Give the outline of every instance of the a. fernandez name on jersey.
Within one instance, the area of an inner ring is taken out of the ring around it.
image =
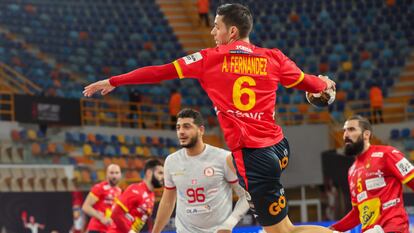
[[[235,73],[249,75],[258,75],[265,76],[268,74],[266,69],[268,60],[266,58],[262,57],[249,56],[237,55],[228,55],[223,57],[222,67],[221,71],[224,72],[231,73]]]

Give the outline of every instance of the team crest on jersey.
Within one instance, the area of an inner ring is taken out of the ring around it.
[[[214,169],[212,167],[208,167],[204,169],[204,174],[205,176],[210,177],[214,175]]]
[[[203,59],[203,58],[200,52],[195,52],[197,53],[194,53],[190,55],[183,57],[183,59],[186,65],[188,65],[198,61],[202,59]]]

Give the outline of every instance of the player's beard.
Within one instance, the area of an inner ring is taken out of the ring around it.
[[[347,142],[351,142],[349,144],[345,144],[344,150],[345,155],[350,157],[354,157],[358,155],[363,151],[364,147],[364,141],[362,135],[362,133],[357,139],[355,142],[352,142],[352,140],[347,138],[346,140],[345,138],[345,143]]]
[[[161,188],[163,185],[163,181],[157,179],[153,173],[151,180],[151,184],[152,184],[154,188]]]
[[[197,144],[198,138],[200,136],[196,135],[194,137],[190,138],[190,142],[189,142],[186,144],[181,144],[182,147],[187,148],[192,148]]]
[[[109,179],[109,184],[112,186],[116,186],[118,183],[120,181],[116,178],[113,178]]]

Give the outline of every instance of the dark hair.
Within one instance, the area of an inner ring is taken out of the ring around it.
[[[191,118],[194,120],[194,124],[195,124],[200,127],[204,125],[204,121],[202,116],[201,113],[196,110],[188,108],[184,108],[186,109],[182,109],[177,115],[177,119],[180,118]]]
[[[238,28],[239,32],[240,38],[247,38],[252,29],[253,25],[253,18],[251,13],[249,9],[245,6],[237,3],[232,3],[234,4],[226,4],[220,5],[217,9],[216,14],[220,16],[223,16],[223,21],[226,26],[227,27],[234,26]]]
[[[152,169],[153,169],[158,166],[162,166],[163,165],[161,161],[157,159],[150,159],[145,162],[144,170],[144,174],[147,170]]]
[[[372,137],[372,131],[373,133],[372,127],[369,121],[365,118],[360,115],[353,115],[346,120],[348,121],[353,120],[357,120],[360,128],[362,129],[362,133],[363,132],[367,130],[371,132],[371,136],[369,137]]]

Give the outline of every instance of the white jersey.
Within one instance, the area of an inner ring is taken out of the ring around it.
[[[177,233],[211,233],[229,217],[232,212],[232,192],[231,183],[237,182],[237,176],[228,166],[226,162],[226,157],[231,152],[212,146],[206,144],[205,150],[200,154],[196,156],[188,156],[185,149],[181,149],[167,157],[164,166],[165,188],[170,189],[176,189],[177,195],[176,217],[175,224],[177,229]]]

